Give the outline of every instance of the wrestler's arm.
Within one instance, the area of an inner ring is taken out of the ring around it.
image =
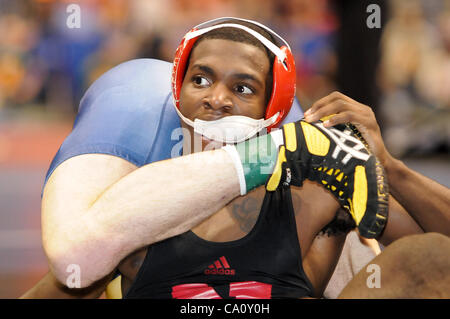
[[[409,214],[425,232],[438,232],[450,236],[450,189],[410,169],[402,162],[391,156],[385,147],[377,121],[371,108],[355,101],[341,93],[335,92],[315,102],[305,114],[305,119],[312,122],[324,117],[334,114],[323,126],[329,126],[349,122],[355,125],[369,145],[384,167],[388,177],[390,192],[397,201],[400,206],[404,207]],[[404,228],[401,222],[397,223],[387,220],[393,228],[395,223]]]
[[[240,194],[240,187],[235,167],[228,154],[222,150],[214,150],[149,164],[139,168],[118,157],[96,154],[81,155],[70,159],[60,164],[50,177],[44,189],[42,204],[42,220],[43,246],[49,260],[51,270],[60,282],[65,283],[68,274],[66,270],[68,265],[75,264],[81,268],[81,287],[86,287],[110,273],[124,257],[134,250],[153,243],[182,233],[190,229]]]
[[[340,257],[345,241],[347,234],[342,233],[334,235],[319,234],[314,238],[313,242],[306,255],[303,262],[303,268],[314,288],[314,295],[311,297],[322,298],[325,290],[333,274]]]
[[[430,179],[407,167],[402,161],[392,158],[385,164],[385,168],[388,175],[390,191],[394,197],[406,210],[423,229],[426,232],[438,232],[450,237],[450,189]]]
[[[312,297],[319,298],[321,297],[333,273],[340,256],[345,240],[346,234],[328,235],[321,232],[335,217],[339,209],[339,204],[329,191],[322,187],[317,183],[305,180],[302,187],[291,186],[290,189],[295,216],[297,235],[301,252],[303,269],[314,289]],[[349,214],[342,210],[341,214]]]

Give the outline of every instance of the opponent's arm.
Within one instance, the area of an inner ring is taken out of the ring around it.
[[[110,273],[124,257],[136,249],[178,234],[187,231],[213,213],[217,211],[233,198],[239,195],[240,187],[234,165],[224,150],[214,150],[150,164],[137,169],[126,161],[113,156],[93,154],[75,157],[63,163],[54,171],[45,188],[42,203],[42,220],[43,244],[52,271],[58,280],[64,284],[68,275],[66,270],[69,264],[79,265],[81,270],[81,287],[86,287]]]
[[[387,150],[382,139],[381,133],[372,109],[338,92],[335,92],[315,102],[305,114],[305,121],[312,122],[325,117],[330,117],[324,123],[325,128],[349,122],[355,125],[369,145],[373,153],[377,156],[387,173],[390,191],[395,198],[408,212],[425,232],[439,232],[450,236],[450,189],[410,169],[401,161],[391,156]]]

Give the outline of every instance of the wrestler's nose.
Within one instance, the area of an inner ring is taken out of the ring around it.
[[[226,112],[231,110],[233,106],[231,92],[225,84],[221,83],[215,83],[210,89],[209,95],[207,99],[207,103],[213,110]]]

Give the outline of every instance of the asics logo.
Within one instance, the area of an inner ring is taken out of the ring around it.
[[[343,164],[347,164],[348,161],[353,157],[361,160],[366,161],[370,158],[370,154],[367,151],[364,145],[358,138],[351,136],[351,130],[348,129],[343,131],[343,132],[334,128],[326,129],[321,122],[316,125],[329,134],[329,137],[337,144],[332,154],[332,158],[336,159],[341,151],[343,151],[347,153],[341,161]],[[353,144],[353,146],[349,146],[348,144]]]

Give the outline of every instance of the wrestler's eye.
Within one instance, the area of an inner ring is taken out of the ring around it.
[[[206,87],[210,85],[210,83],[208,79],[202,76],[194,76],[192,79],[192,80],[194,83],[196,85],[200,87]]]
[[[241,94],[247,95],[248,94],[254,94],[254,91],[250,86],[246,85],[237,85],[236,87],[236,91]]]

